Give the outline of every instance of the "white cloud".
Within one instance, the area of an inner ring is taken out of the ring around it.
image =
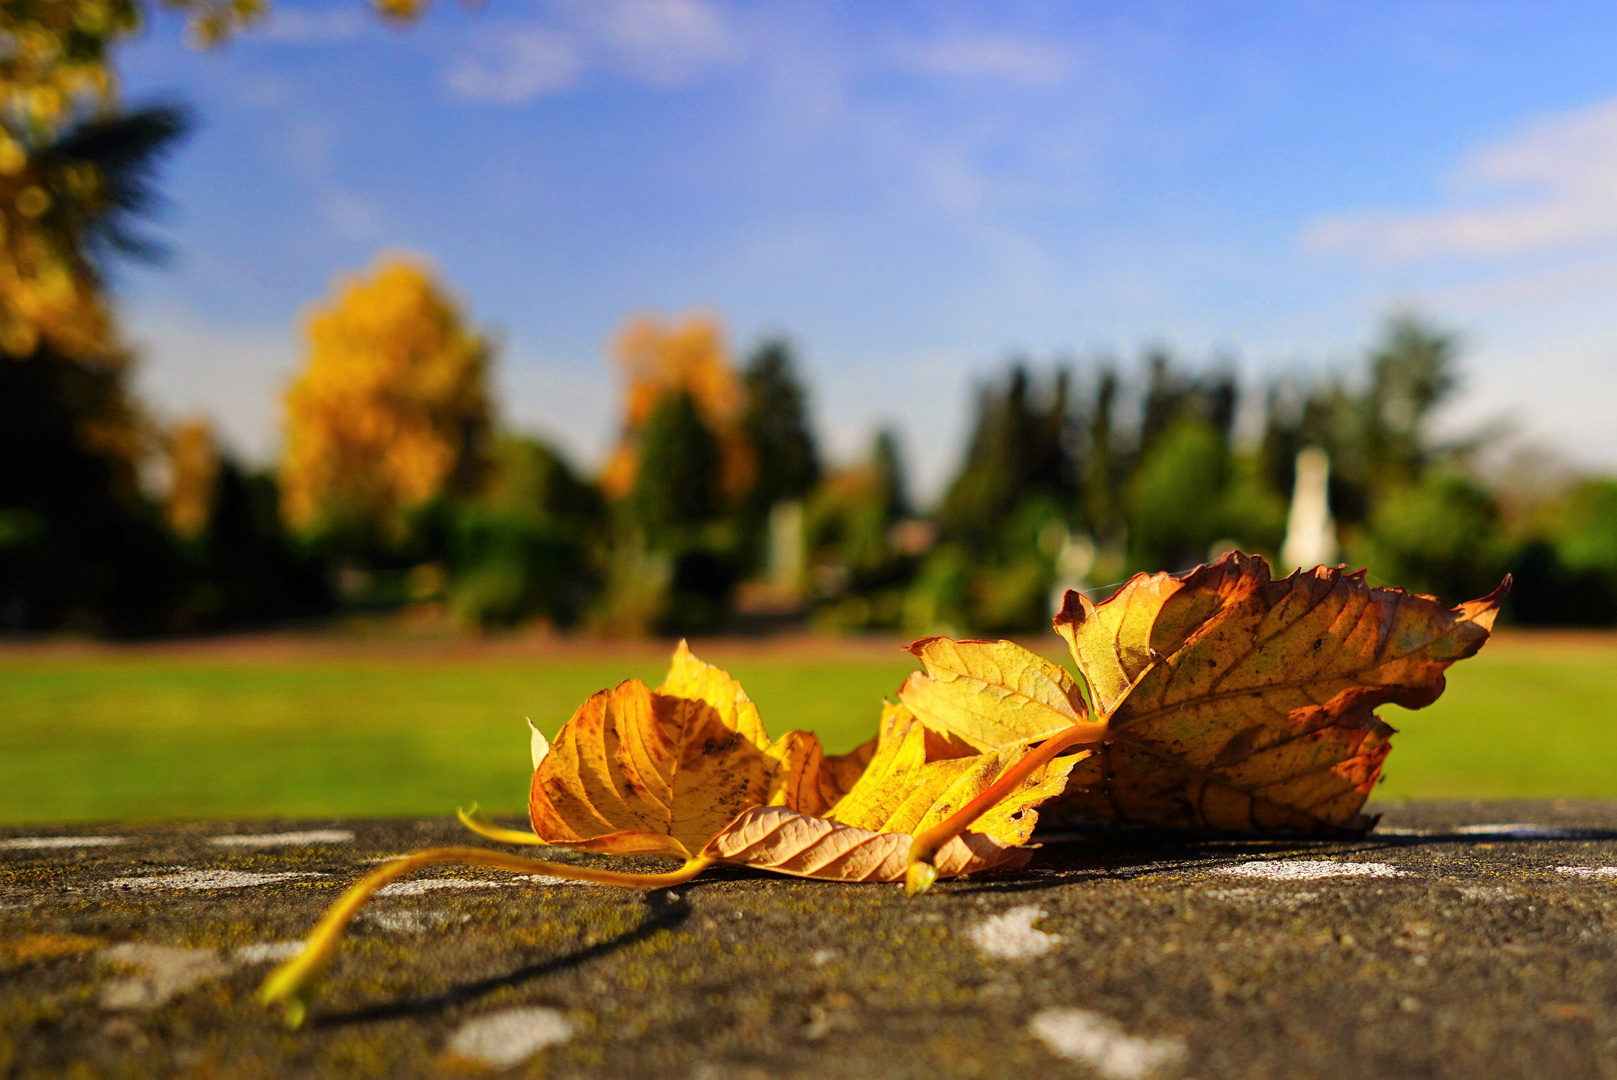
[[[533,432],[557,443],[577,467],[593,470],[603,466],[617,434],[617,376],[607,364],[594,357],[577,360],[541,359],[530,349],[517,343],[504,351],[496,367],[497,399],[500,403],[500,422],[517,430]]]
[[[334,188],[326,191],[319,199],[320,209],[338,235],[345,239],[357,241],[373,241],[381,239],[386,231],[384,215],[376,204],[346,191]]]
[[[467,100],[508,104],[519,103],[567,89],[574,85],[585,66],[585,60],[574,36],[546,27],[526,27],[492,36],[482,41],[469,53],[457,58],[444,78],[450,89]]]
[[[589,69],[610,70],[662,90],[692,83],[713,68],[741,57],[742,42],[721,9],[707,0],[594,0],[588,3],[565,2],[552,5],[555,15],[551,22],[487,27],[468,51],[455,59],[444,77],[447,87],[458,96],[473,101],[516,104],[572,89]]]
[[[1523,320],[1521,325],[1501,325],[1466,362],[1467,377],[1465,398],[1446,410],[1441,426],[1443,433],[1465,433],[1501,418],[1513,424],[1523,436],[1559,447],[1578,463],[1609,468],[1617,459],[1617,427],[1611,425],[1609,403],[1617,394],[1617,330],[1590,328],[1587,332],[1549,341],[1536,334],[1531,320]]]
[[[1448,256],[1499,258],[1568,249],[1617,237],[1617,99],[1538,121],[1513,138],[1479,149],[1459,170],[1453,204],[1425,212],[1340,215],[1321,219],[1309,228],[1305,241],[1313,250],[1351,252],[1382,261],[1406,261]]]
[[[368,19],[375,18],[357,5],[316,12],[283,6],[274,6],[262,27],[254,27],[252,39],[295,45],[327,44],[348,41],[360,35],[366,28]]]
[[[1030,85],[1057,85],[1064,79],[1073,63],[1068,54],[1046,42],[1023,38],[996,36],[960,38],[904,45],[897,50],[897,59],[906,69],[922,74],[953,78],[975,78],[992,79]]]
[[[163,418],[205,416],[230,446],[253,461],[271,461],[279,446],[280,400],[295,368],[297,349],[290,327],[283,332],[220,326],[205,321],[191,311],[176,307],[148,308],[133,311],[128,330],[140,356],[135,378],[137,394]]]
[[[654,86],[671,87],[688,83],[710,67],[737,59],[742,51],[740,40],[719,8],[705,0],[617,0],[608,4],[593,0],[573,7],[575,23],[581,33],[614,59],[628,73]]]

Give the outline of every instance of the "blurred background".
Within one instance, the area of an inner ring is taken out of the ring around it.
[[[443,812],[474,798],[501,812],[524,804],[528,716],[551,733],[590,692],[633,675],[653,680],[677,636],[743,678],[773,731],[813,727],[837,751],[863,740],[910,663],[896,646],[925,633],[1014,637],[1058,657],[1048,618],[1068,587],[1102,598],[1134,572],[1188,569],[1235,547],[1266,556],[1279,574],[1325,562],[1368,568],[1369,581],[1466,601],[1515,576],[1503,630],[1429,711],[1386,716],[1402,733],[1387,796],[1617,795],[1617,76],[1617,11],[1583,3],[850,4],[645,0],[492,0],[469,6],[408,0],[13,0],[0,15],[0,821]]]

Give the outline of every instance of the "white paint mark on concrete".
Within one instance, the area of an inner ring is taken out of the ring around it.
[[[381,911],[371,910],[360,915],[363,920],[388,932],[401,933],[418,933],[441,929],[455,922],[466,923],[472,918],[469,913],[452,914],[441,910],[413,911]]]
[[[574,1025],[559,1011],[551,1008],[533,1007],[508,1010],[476,1018],[461,1026],[450,1039],[447,1048],[451,1054],[501,1068],[512,1067],[546,1047],[566,1041],[576,1033]]]
[[[473,889],[507,887],[518,884],[577,886],[587,886],[592,884],[549,875],[521,875],[507,881],[445,878],[433,879],[419,879],[389,884],[378,891],[375,895],[381,897],[415,896],[442,889]],[[397,856],[368,860],[377,863],[390,861]]]
[[[128,943],[105,949],[100,955],[104,961],[134,966],[142,970],[140,974],[111,982],[103,989],[100,999],[102,1007],[111,1010],[147,1010],[156,1008],[203,981],[226,974],[228,967],[216,950]]]
[[[0,840],[0,850],[43,850],[88,848],[110,846],[123,843],[123,836],[93,835],[91,836],[59,836],[17,837]]]
[[[1502,823],[1500,824],[1479,824],[1460,826],[1450,830],[1454,834],[1472,836],[1496,836],[1529,839],[1580,839],[1584,834],[1580,831],[1557,828],[1530,823]]]
[[[1144,1039],[1128,1035],[1113,1019],[1078,1008],[1055,1008],[1044,1010],[1034,1016],[1029,1026],[1032,1033],[1056,1054],[1067,1059],[1087,1063],[1108,1080],[1143,1080],[1182,1062],[1188,1053],[1182,1038]]]
[[[992,957],[1009,960],[1026,959],[1044,954],[1063,940],[1063,936],[1035,929],[1032,924],[1047,914],[1037,905],[1023,905],[988,918],[969,931],[969,936],[981,951]]]
[[[299,954],[305,948],[302,940],[258,943],[237,948],[231,954],[232,961],[238,964],[247,965],[286,960]]]
[[[326,875],[312,872],[286,872],[256,873],[228,870],[204,870],[157,876],[117,878],[106,882],[107,887],[123,889],[227,889],[253,887],[303,878],[322,877]]]
[[[1503,886],[1456,886],[1457,890],[1463,899],[1487,902],[1518,899],[1520,895],[1519,891]]]
[[[1219,872],[1229,875],[1287,881],[1312,880],[1343,877],[1360,877],[1387,878],[1412,875],[1384,863],[1341,862],[1326,860],[1267,860],[1248,862],[1232,866],[1217,868]]]
[[[1617,867],[1610,866],[1594,867],[1566,866],[1559,866],[1554,869],[1559,873],[1567,876],[1588,879],[1600,879],[1617,877]]]
[[[1254,888],[1212,889],[1206,894],[1212,898],[1239,904],[1247,904],[1257,906],[1279,906],[1293,911],[1307,903],[1318,900],[1321,894],[1309,891],[1303,891],[1279,894],[1270,890]]]
[[[261,848],[350,843],[354,838],[354,832],[347,830],[308,830],[266,834],[235,834],[218,836],[210,839],[211,844],[219,846],[245,848]]]
[[[448,878],[422,879],[392,883],[378,890],[374,895],[380,897],[418,896],[434,891],[446,889],[478,889],[508,887],[512,882]]]

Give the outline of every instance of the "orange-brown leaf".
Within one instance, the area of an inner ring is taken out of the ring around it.
[[[636,679],[592,696],[561,730],[533,777],[530,793],[530,816],[535,834],[548,843],[619,854],[654,853],[690,858],[746,808],[766,802],[776,762],[753,742],[724,724],[719,712],[706,702],[654,692]]]
[[[685,859],[704,858],[791,874],[847,880],[901,880],[913,835],[944,819],[986,788],[1027,750],[1022,746],[980,754],[958,739],[928,731],[904,706],[886,706],[879,736],[848,754],[827,757],[815,735],[794,731],[770,743],[754,704],[730,675],[695,658],[681,642],[664,685],[655,691],[634,679],[590,697],[538,758],[529,801],[534,834],[546,843],[614,854],[663,854]],[[1033,774],[983,817],[977,830],[944,849],[936,866],[945,877],[1015,862],[1037,819],[1034,807],[1060,794],[1079,755],[1058,759]]]
[[[908,852],[912,838],[906,833],[872,831],[776,806],[749,809],[709,844],[702,854],[724,863],[802,877],[849,882],[895,882],[904,880]],[[1022,865],[1032,855],[1028,848],[1006,844],[983,833],[965,833],[940,849],[935,863],[939,876],[950,877]]]
[[[1139,574],[1100,606],[1071,591],[1055,623],[1102,709],[1109,709],[1157,653],[1162,658],[1114,714],[1104,753],[1079,765],[1072,776],[1064,807],[1096,816],[1178,826],[1222,828],[1363,828],[1372,823],[1358,812],[1380,774],[1393,732],[1373,711],[1386,702],[1417,709],[1434,702],[1444,689],[1444,670],[1476,652],[1486,640],[1510,580],[1485,598],[1450,609],[1434,598],[1366,585],[1363,574],[1322,567],[1274,582],[1263,559],[1235,553],[1183,576]]]

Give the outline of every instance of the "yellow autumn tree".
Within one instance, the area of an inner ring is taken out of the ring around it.
[[[602,475],[602,488],[609,499],[620,499],[634,488],[642,437],[648,421],[666,394],[686,391],[721,445],[721,488],[726,495],[735,496],[747,490],[754,472],[753,454],[740,426],[744,392],[726,346],[723,327],[715,316],[694,313],[670,324],[646,314],[631,317],[618,332],[614,346],[615,358],[625,377],[622,435]]]
[[[491,423],[488,388],[489,347],[437,281],[429,265],[413,256],[393,255],[381,258],[364,277],[346,276],[335,282],[333,296],[306,317],[307,362],[286,394],[286,439],[280,473],[283,514],[294,527],[310,532],[341,525],[364,525],[395,539],[402,534],[406,514],[447,490],[468,493],[478,480]]]
[[[140,31],[144,9],[132,0],[8,0],[0,5],[0,230],[0,352],[24,357],[42,344],[61,357],[104,366],[123,362],[94,268],[84,256],[84,218],[98,216],[119,197],[93,161],[65,153],[59,139],[74,124],[111,118],[118,110],[118,84],[111,56],[114,47]],[[255,0],[170,0],[164,6],[189,13],[197,36],[211,39],[256,16],[262,5]]]

